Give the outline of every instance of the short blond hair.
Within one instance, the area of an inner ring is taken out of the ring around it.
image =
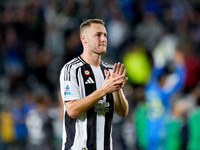
[[[80,34],[81,34],[83,30],[87,27],[88,27],[92,24],[95,23],[96,24],[100,24],[104,26],[105,26],[105,22],[101,19],[86,19],[88,20],[84,20],[80,26]]]

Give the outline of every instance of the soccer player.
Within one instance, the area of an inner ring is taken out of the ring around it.
[[[91,150],[112,150],[112,121],[114,110],[120,117],[126,117],[128,113],[128,103],[122,91],[122,87],[123,87],[128,78],[125,76],[126,72],[122,63],[115,63],[114,66],[107,63],[101,60],[101,55],[106,53],[107,47],[107,32],[102,19],[89,19],[80,24],[80,37],[83,47],[83,53],[64,65],[61,71],[60,78],[60,85],[61,93],[64,105],[64,113],[65,111],[63,127],[63,141],[62,150],[81,150],[84,148]]]

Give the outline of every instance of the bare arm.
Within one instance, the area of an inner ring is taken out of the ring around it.
[[[121,91],[122,90],[117,90],[119,91],[113,92],[114,103],[114,107],[115,111],[118,115],[122,117],[126,117],[128,115],[129,109],[128,101],[127,101]]]
[[[83,98],[77,100],[67,101],[65,102],[65,106],[68,114],[71,118],[75,118],[81,114],[82,113],[86,111],[96,104],[102,97],[109,93],[111,93],[115,91],[117,91],[122,88],[123,83],[125,79],[124,80],[124,75],[118,76],[117,76],[114,78],[110,78],[110,74],[108,71],[106,74],[106,78],[104,81],[103,85],[95,91],[89,95]]]
[[[118,115],[122,117],[126,117],[128,115],[129,107],[128,102],[124,96],[121,89],[117,90],[113,92],[114,103],[114,107],[115,111]],[[125,78],[126,70],[127,69],[123,69],[124,65],[119,63],[117,64],[115,64],[113,70],[111,77],[115,78],[115,77],[123,75],[124,77],[124,82],[122,83],[122,87],[123,87],[128,78],[126,76]]]

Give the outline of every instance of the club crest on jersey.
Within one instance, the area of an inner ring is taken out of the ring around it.
[[[71,88],[70,84],[67,84],[64,91],[64,95],[71,95]]]
[[[90,75],[90,71],[88,70],[86,70],[84,71],[85,75]]]

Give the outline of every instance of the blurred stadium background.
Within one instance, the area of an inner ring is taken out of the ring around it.
[[[177,101],[181,100],[192,105],[186,112],[184,103],[177,103],[180,105],[171,104],[176,116],[181,122],[177,127],[177,132],[175,136],[171,135],[171,139],[175,139],[179,142],[178,149],[186,149],[188,146],[188,130],[187,125],[188,121],[188,117],[191,111],[198,109],[198,101],[200,98],[199,82],[200,76],[200,0],[0,0],[0,150],[61,150],[62,126],[62,108],[59,97],[59,75],[61,67],[68,61],[82,52],[82,47],[79,38],[79,26],[83,19],[96,18],[105,19],[108,36],[108,51],[103,58],[106,62],[113,63],[120,61],[124,63],[128,70],[129,82],[124,86],[124,91],[130,104],[130,114],[124,119],[115,116],[113,126],[114,142],[114,150],[139,150],[143,148],[138,141],[135,123],[136,117],[142,118],[144,113],[142,109],[136,109],[141,102],[145,103],[143,97],[144,92],[143,88],[148,79],[152,62],[160,66],[165,66],[170,64],[173,59],[173,52],[177,47],[183,51],[185,55],[185,60],[186,78],[184,87],[172,97]],[[200,126],[194,129],[195,137],[200,136]],[[194,124],[198,124],[199,119],[195,119]]]

